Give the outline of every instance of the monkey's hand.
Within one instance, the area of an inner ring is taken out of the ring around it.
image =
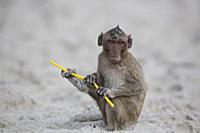
[[[61,71],[61,76],[65,78],[70,78],[72,73],[76,73],[75,70],[73,70],[69,68],[67,70],[69,71],[65,72],[62,70]]]
[[[74,77],[70,74],[75,73],[76,73],[75,70],[69,69],[68,67],[68,72],[61,71],[61,76],[67,78],[79,91],[84,92],[88,92],[88,88],[86,84],[85,85],[84,81],[81,80],[76,78],[77,77]]]
[[[100,86],[100,87],[97,91],[98,96],[101,98],[103,98],[103,96],[107,96],[110,97],[110,91],[111,93],[110,89],[103,87]]]
[[[91,74],[86,76],[84,80],[85,83],[88,84],[92,85],[94,82],[98,84],[102,84],[103,80],[101,75],[99,74],[101,73],[93,73]]]

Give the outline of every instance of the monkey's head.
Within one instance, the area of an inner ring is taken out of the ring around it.
[[[122,58],[123,53],[127,51],[128,48],[131,48],[132,44],[132,40],[131,35],[126,35],[126,33],[122,30],[121,30],[119,26],[116,26],[116,27],[110,30],[105,33],[101,33],[98,38],[98,44],[99,46],[103,46],[103,51],[104,49],[105,54],[110,61],[115,64],[120,62]]]

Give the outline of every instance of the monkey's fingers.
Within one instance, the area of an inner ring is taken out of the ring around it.
[[[67,78],[68,78],[72,77],[72,73],[75,73],[72,69],[68,68],[67,70],[69,71],[65,72],[62,70],[61,71],[61,76]]]
[[[112,107],[113,109],[114,105],[110,99],[105,95],[103,96],[104,100],[111,106],[109,107]],[[99,86],[95,83],[93,83],[96,89],[99,89]]]
[[[96,78],[94,74],[90,74],[92,75],[87,75],[84,80],[85,83],[89,84],[93,84],[96,80]]]
[[[102,97],[106,94],[107,88],[103,87],[99,87],[98,91],[97,89],[97,94],[101,97]]]

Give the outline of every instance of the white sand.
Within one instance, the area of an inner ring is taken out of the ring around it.
[[[62,0],[56,1],[50,0],[46,1],[38,0],[1,0],[0,3],[0,132],[5,133],[33,133],[66,133],[71,132],[75,133],[102,132],[106,132],[98,110],[93,100],[85,94],[81,93],[77,90],[67,81],[60,77],[60,71],[49,64],[48,60],[55,59],[58,63],[72,68],[76,68],[78,72],[84,75],[94,72],[96,68],[98,53],[102,50],[96,45],[97,37],[101,31],[105,31],[119,24],[127,33],[132,33],[134,44],[131,50],[142,65],[149,88],[142,113],[138,123],[135,127],[122,131],[116,131],[114,132],[133,133],[200,133],[200,63],[199,59],[200,55],[200,4],[199,0],[170,0],[166,1],[162,0],[155,0],[151,1],[145,0],[124,0],[114,1],[114,0],[66,1]],[[93,120],[88,121],[88,118],[93,118]]]

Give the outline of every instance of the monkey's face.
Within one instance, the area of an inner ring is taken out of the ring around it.
[[[98,45],[101,46],[102,44],[103,48],[103,49],[108,59],[113,63],[115,63],[115,64],[120,62],[122,57],[123,52],[127,50],[129,48],[131,48],[132,44],[132,40],[131,35],[126,35],[118,26],[114,28],[105,33],[104,35],[102,32],[98,38]]]
[[[114,40],[108,39],[103,46],[105,53],[108,59],[113,63],[119,63],[121,61],[121,57],[123,52],[126,48],[126,42],[122,40]]]

